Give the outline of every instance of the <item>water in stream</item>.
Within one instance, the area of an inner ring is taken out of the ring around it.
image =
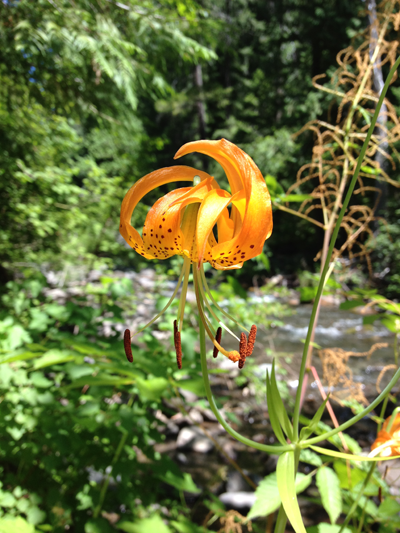
[[[314,341],[322,348],[340,348],[344,350],[360,353],[369,351],[372,345],[376,343],[388,343],[387,347],[376,350],[369,359],[365,357],[350,357],[348,363],[353,373],[353,379],[362,383],[365,387],[364,395],[376,395],[375,384],[379,374],[384,366],[393,363],[393,335],[379,321],[375,321],[374,325],[363,325],[363,316],[347,310],[342,310],[335,306],[321,307]],[[289,366],[291,385],[295,387],[303,346],[303,342],[306,337],[312,308],[311,304],[303,304],[296,306],[294,314],[283,319],[284,325],[275,329],[272,333],[260,330],[257,341],[259,349],[255,354],[260,363],[265,363],[265,350],[260,346],[270,346],[275,353],[288,353],[294,355]],[[321,378],[322,371],[320,359],[316,354],[313,361]],[[387,372],[387,379],[382,380],[382,385],[386,384],[391,376],[391,372]]]

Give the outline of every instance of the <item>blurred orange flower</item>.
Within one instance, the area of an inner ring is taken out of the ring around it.
[[[372,457],[379,455],[383,457],[388,457],[400,455],[400,413],[397,413],[394,418],[393,422],[390,426],[390,422],[393,416],[388,417],[385,421],[374,442],[371,447],[371,452],[368,456]]]
[[[192,269],[199,316],[216,349],[234,361],[238,361],[241,355],[236,351],[225,351],[220,344],[221,333],[219,327],[216,332],[205,312],[205,307],[217,322],[230,333],[229,329],[218,319],[214,310],[216,308],[224,315],[233,320],[225,311],[218,307],[208,287],[202,264],[208,262],[219,271],[241,268],[244,262],[260,254],[265,241],[272,233],[272,212],[270,196],[264,178],[255,163],[245,152],[229,141],[222,139],[218,141],[203,140],[187,143],[176,152],[175,159],[193,152],[198,152],[212,157],[221,165],[227,177],[231,192],[221,189],[213,177],[204,172],[185,166],[175,166],[156,170],[137,181],[126,194],[121,207],[120,232],[128,244],[138,253],[148,259],[166,259],[175,255],[184,256],[184,263],[177,287],[169,303],[148,325],[152,324],[172,303],[183,279],[183,285],[177,319],[174,325],[174,335],[179,367],[181,355],[180,339],[189,275]],[[145,194],[158,187],[175,181],[192,181],[194,186],[176,189],[160,197],[148,212],[141,235],[131,224],[132,213]],[[252,351],[255,335],[254,329],[250,344]]]

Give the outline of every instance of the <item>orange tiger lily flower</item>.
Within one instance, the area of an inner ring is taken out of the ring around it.
[[[215,159],[223,167],[229,182],[231,192],[220,189],[214,178],[206,173],[186,166],[174,166],[157,170],[143,177],[129,189],[122,203],[120,221],[120,232],[128,244],[146,259],[166,259],[174,255],[184,256],[184,263],[177,287],[167,306],[148,325],[152,324],[169,306],[175,297],[183,280],[183,286],[175,331],[175,345],[179,344],[189,274],[192,266],[199,316],[216,348],[233,361],[241,359],[237,351],[228,352],[222,348],[210,321],[205,314],[205,306],[213,317],[217,318],[208,300],[216,305],[207,284],[202,264],[208,262],[219,271],[242,268],[243,262],[261,254],[264,242],[272,233],[272,212],[270,196],[262,175],[255,163],[245,152],[227,140],[223,139],[218,141],[198,141],[187,143],[178,150],[175,159],[193,152],[199,152]],[[177,181],[193,181],[193,186],[176,189],[160,198],[148,212],[141,235],[131,225],[132,212],[146,193],[162,185]],[[214,237],[214,227],[219,237]],[[227,316],[226,312],[219,308],[221,313]]]
[[[385,457],[397,456],[400,455],[400,413],[398,413],[393,416],[388,417],[383,424],[382,428],[378,433],[377,437],[371,447],[371,451],[369,455],[371,457],[378,455]]]

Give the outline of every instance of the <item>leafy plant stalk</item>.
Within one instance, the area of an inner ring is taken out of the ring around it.
[[[206,344],[205,329],[203,323],[199,319],[199,330],[200,346],[201,366],[206,396],[211,409],[216,417],[218,421],[227,432],[229,434],[240,442],[250,447],[264,451],[271,454],[280,454],[284,452],[293,450],[293,446],[288,444],[287,446],[274,446],[262,444],[242,436],[232,428],[227,423],[222,416],[217,407],[212,393],[208,374],[206,354]]]
[[[302,358],[299,375],[299,381],[297,390],[294,410],[293,423],[294,435],[296,441],[298,437],[301,393],[306,370],[307,357],[315,321],[321,296],[333,251],[341,225],[344,216],[351,198],[363,161],[368,145],[373,133],[379,114],[383,102],[390,83],[396,71],[400,64],[400,56],[394,64],[389,73],[382,91],[372,119],[370,127],[360,153],[355,171],[351,181],[344,201],[337,220],[331,239],[314,302]]]

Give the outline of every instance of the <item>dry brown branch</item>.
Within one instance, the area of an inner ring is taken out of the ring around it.
[[[242,533],[242,525],[246,525],[249,532],[252,532],[252,525],[251,521],[247,520],[247,518],[243,516],[238,512],[234,510],[231,510],[226,513],[224,517],[221,517],[220,521],[223,526],[219,531],[219,533]]]
[[[310,162],[302,166],[297,173],[296,182],[288,189],[287,194],[306,193],[311,197],[295,207],[298,215],[322,226],[330,234],[336,222],[348,181],[354,172],[379,96],[375,89],[373,72],[383,66],[390,67],[395,63],[400,41],[393,38],[393,31],[400,30],[400,2],[396,0],[384,0],[379,6],[373,32],[370,25],[356,38],[364,38],[360,46],[351,45],[337,54],[338,68],[327,87],[318,83],[324,75],[316,76],[313,80],[314,87],[333,95],[335,99],[331,111],[336,107],[336,118],[331,123],[323,120],[314,120],[305,125],[295,136],[308,131],[314,136],[314,145]],[[400,140],[400,121],[394,106],[385,98],[381,113],[368,147],[361,171],[358,178],[358,193],[367,199],[373,197],[374,206],[358,205],[351,207],[342,222],[343,236],[347,239],[335,252],[335,259],[344,252],[351,258],[363,256],[370,265],[368,241],[374,236],[370,225],[377,220],[375,213],[380,194],[379,186],[373,187],[367,183],[371,179],[386,182],[398,188],[400,184],[391,178],[381,164],[385,159],[394,171],[400,155],[393,145]]]
[[[377,343],[372,346],[368,352],[357,353],[359,352],[346,351],[340,348],[329,348],[318,351],[322,363],[323,373],[323,378],[331,392],[331,397],[340,403],[340,398],[349,397],[361,403],[368,404],[363,392],[361,383],[355,383],[353,379],[353,374],[347,363],[350,357],[364,357],[369,358],[375,350],[387,347],[388,343]],[[332,391],[340,389],[340,396]]]
[[[388,370],[397,370],[397,366],[393,364],[389,364],[391,365],[386,365],[381,371],[377,379],[376,384],[376,389],[379,395],[381,393],[380,384],[385,374]]]

